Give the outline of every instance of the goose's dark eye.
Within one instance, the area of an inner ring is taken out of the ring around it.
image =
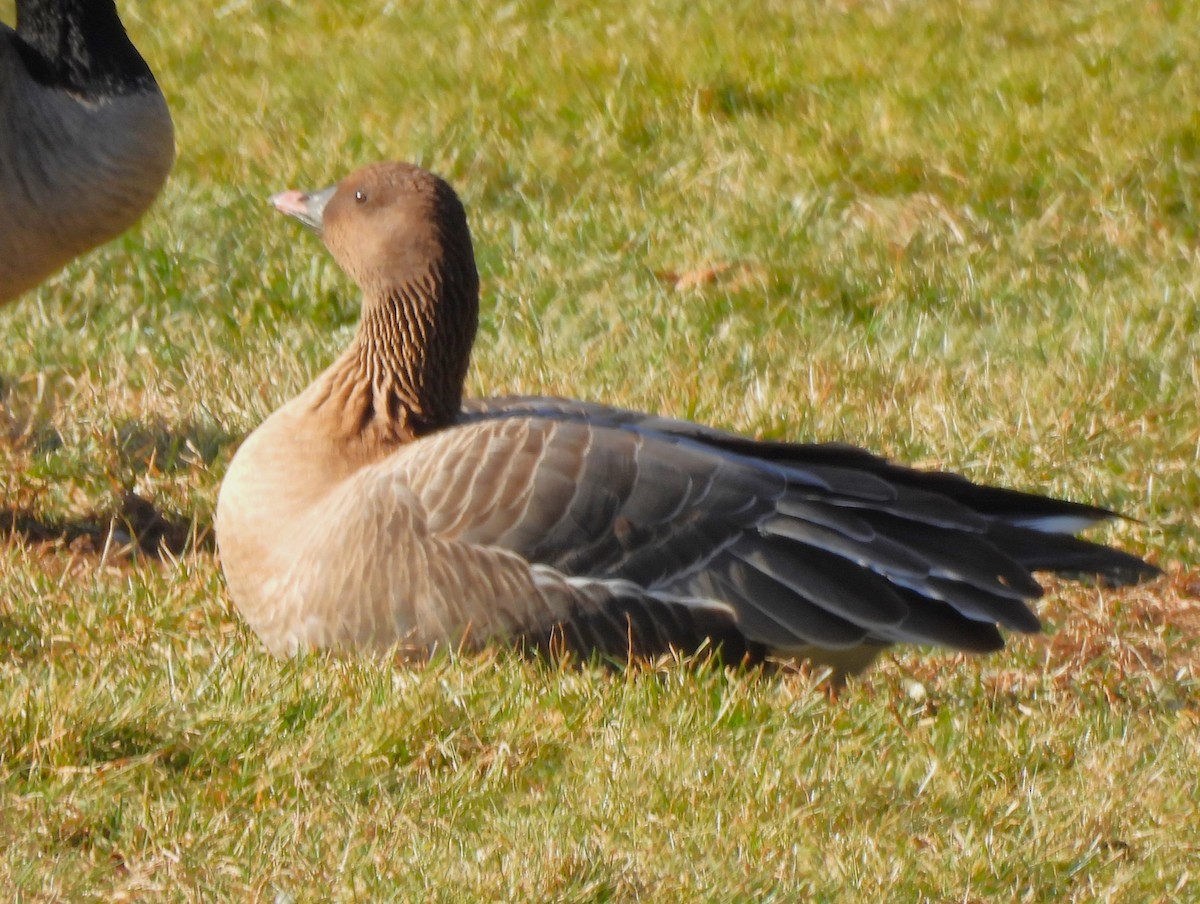
[[[356,202],[360,204],[365,203],[367,199],[367,193],[361,190],[356,190],[355,194],[355,198]]]

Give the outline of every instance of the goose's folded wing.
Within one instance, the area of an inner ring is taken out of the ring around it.
[[[585,657],[596,651],[614,656],[653,655],[675,647],[698,649],[707,641],[722,645],[730,657],[752,652],[737,627],[734,610],[720,602],[660,592],[611,576],[569,575],[497,545],[475,542],[465,534],[438,530],[439,510],[429,508],[411,490],[405,470],[390,462],[360,472],[325,496],[318,521],[300,532],[295,580],[287,573],[276,584],[284,604],[270,607],[255,628],[284,637],[283,648],[342,646],[390,648],[395,644],[423,654],[440,647],[471,648],[498,638],[536,649],[574,652]],[[264,623],[277,616],[292,622],[278,625]],[[299,605],[290,604],[289,592],[304,597]],[[304,612],[299,624],[289,612]],[[425,452],[439,451],[439,442]]]
[[[772,514],[788,486],[784,474],[773,466],[749,467],[737,457],[714,454],[704,448],[586,422],[537,418],[484,419],[446,430],[399,450],[388,463],[420,499],[431,534],[476,545],[500,547],[571,576],[623,579],[648,588],[658,587],[705,566],[712,557]]]
[[[505,549],[577,582],[617,582],[660,600],[726,603],[747,640],[776,650],[837,649],[902,640],[942,643],[976,651],[1001,646],[996,624],[1020,631],[1036,631],[1040,624],[1024,602],[1042,593],[1027,569],[988,537],[993,521],[946,497],[879,479],[868,471],[841,467],[780,465],[683,436],[582,417],[532,417],[506,412],[500,416],[479,415],[425,440],[390,461],[419,496],[432,534],[463,543]]]
[[[844,443],[800,443],[754,440],[687,421],[636,412],[593,403],[534,396],[515,396],[469,401],[466,416],[479,418],[534,417],[570,420],[584,419],[589,423],[694,442],[719,452],[771,464],[794,476],[841,487],[888,485],[903,501],[898,505],[904,518],[912,517],[920,507],[936,520],[938,513],[949,513],[951,524],[963,522],[964,512],[974,513],[976,526],[985,526],[989,539],[1028,570],[1044,570],[1070,574],[1095,574],[1115,583],[1130,583],[1158,576],[1161,570],[1132,554],[1069,536],[1097,523],[1122,517],[1109,509],[1032,493],[975,483],[956,473],[910,468]]]

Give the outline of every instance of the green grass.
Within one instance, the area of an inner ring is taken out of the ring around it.
[[[1181,2],[837,2],[632,3],[627,10],[580,3],[233,2],[211,6],[124,0],[124,20],[159,75],[176,118],[180,158],[163,197],[141,226],[3,311],[3,507],[18,529],[0,553],[0,893],[17,899],[538,900],[1184,901],[1194,897],[1200,848],[1200,574],[1200,6]],[[1097,534],[1159,561],[1168,579],[1123,592],[1057,585],[1041,609],[1051,631],[985,659],[903,649],[831,701],[810,676],[744,674],[671,663],[621,674],[527,663],[500,653],[403,668],[371,660],[274,662],[237,618],[224,590],[209,531],[219,481],[240,439],[327,363],[354,329],[357,296],[316,240],[269,210],[264,198],[280,188],[323,186],[363,162],[414,159],[452,179],[469,208],[486,293],[471,392],[543,392],[612,401],[771,437],[843,439],[906,460],[1118,508],[1136,518]],[[176,552],[157,560],[123,548],[128,530],[165,532]]]

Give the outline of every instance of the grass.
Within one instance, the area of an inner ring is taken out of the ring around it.
[[[1195,894],[1200,795],[1200,529],[1200,9],[1189,3],[1081,2],[638,2],[619,12],[586,4],[229,3],[213,7],[124,0],[125,22],[159,75],[176,118],[180,158],[164,195],[142,225],[4,310],[2,478],[12,535],[0,553],[0,889],[13,899],[543,900],[1185,901]],[[763,676],[669,662],[620,674],[526,663],[500,652],[403,669],[372,660],[274,662],[236,617],[223,587],[209,529],[220,479],[241,437],[310,379],[352,332],[356,293],[313,239],[269,211],[264,197],[280,188],[323,186],[364,161],[411,158],[450,177],[468,204],[486,292],[471,392],[541,392],[607,400],[771,437],[844,439],[905,460],[1116,507],[1136,518],[1097,535],[1151,557],[1170,572],[1161,583],[1122,591],[1058,584],[1040,609],[1051,630],[986,659],[903,649],[831,701],[806,673]],[[129,535],[170,547],[160,559],[131,552]]]

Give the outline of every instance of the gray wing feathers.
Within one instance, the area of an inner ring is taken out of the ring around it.
[[[783,476],[741,468],[698,450],[648,441],[639,435],[581,424],[507,419],[467,425],[424,440],[420,457],[397,453],[393,466],[421,499],[433,533],[470,543],[504,548],[569,575],[622,578],[652,588],[700,564],[771,509],[784,487]],[[504,485],[502,493],[479,489],[485,481],[477,476],[484,462]],[[498,457],[511,463],[502,473],[490,461]]]
[[[557,574],[568,586],[540,615],[515,614],[522,636],[532,637],[552,624],[576,647],[592,636],[595,648],[611,651],[619,624],[639,635],[642,648],[693,631],[700,611],[715,633],[728,635],[731,623],[746,642],[784,651],[814,647],[834,650],[910,639],[984,651],[1001,642],[995,625],[1031,633],[1041,625],[1025,603],[1043,592],[1028,570],[1039,554],[1026,529],[914,484],[889,482],[886,462],[843,447],[817,448],[812,464],[796,460],[802,447],[777,447],[769,461],[746,454],[755,444],[702,428],[576,403],[526,399],[473,404],[460,426],[422,440],[420,456],[397,452],[390,465],[421,500],[432,535],[478,549],[506,550],[539,571],[544,586]],[[1072,562],[1102,547],[1071,540]],[[936,484],[962,489],[948,476]],[[1007,506],[1018,493],[1000,497]]]

